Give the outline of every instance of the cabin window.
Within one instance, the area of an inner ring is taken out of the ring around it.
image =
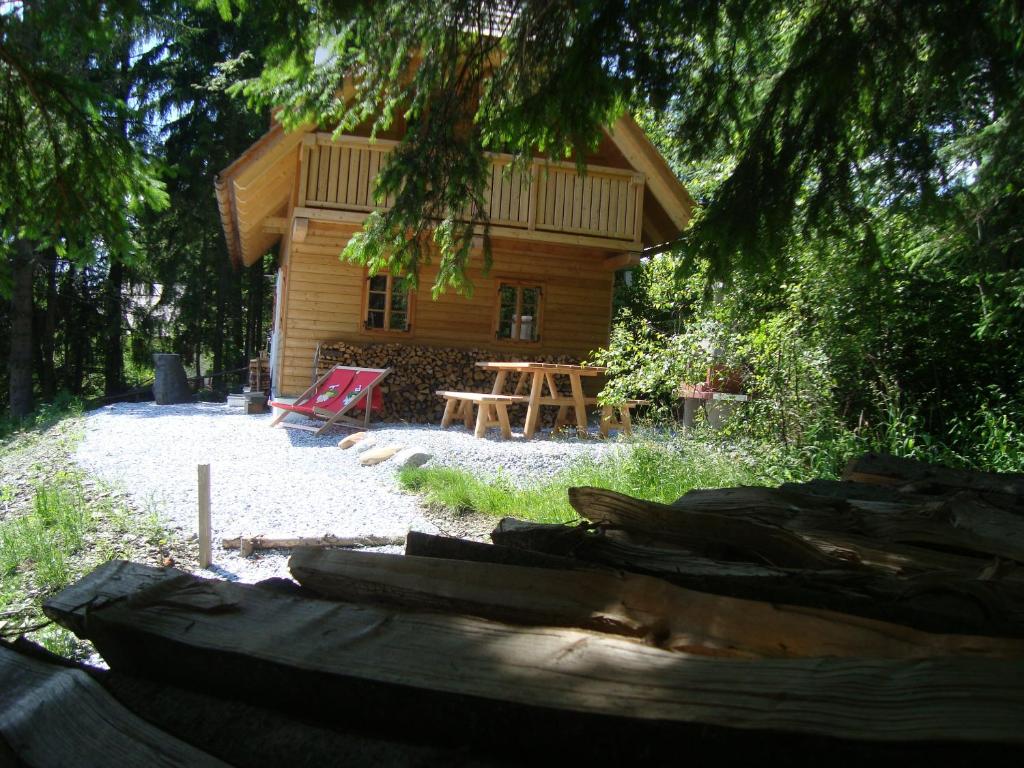
[[[540,336],[542,287],[535,284],[508,282],[500,282],[498,292],[498,310],[496,336],[499,340],[521,343],[539,342]]]
[[[372,331],[383,331],[406,332],[411,328],[411,290],[407,278],[385,274],[377,274],[367,278],[367,295],[365,319],[365,329]]]

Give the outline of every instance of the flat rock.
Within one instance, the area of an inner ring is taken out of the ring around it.
[[[367,451],[361,456],[360,461],[361,465],[369,466],[378,464],[387,460],[402,450],[402,446],[398,445],[392,445],[373,449]]]
[[[368,436],[353,445],[353,449],[355,453],[361,453],[370,449],[376,445],[376,438],[372,435],[366,435]]]
[[[432,454],[414,446],[399,451],[394,457],[394,461],[400,468],[411,467],[417,467],[421,466],[432,458]]]
[[[342,439],[338,444],[339,447],[343,449],[348,449],[359,443],[369,437],[369,433],[364,431],[352,434]]]

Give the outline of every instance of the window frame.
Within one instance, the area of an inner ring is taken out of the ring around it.
[[[369,335],[393,335],[407,337],[412,335],[415,300],[416,293],[411,287],[407,287],[406,327],[402,329],[390,328],[393,287],[396,276],[386,271],[380,271],[374,274],[370,274],[369,270],[365,270],[362,295],[362,309],[360,323],[360,332]],[[386,287],[384,315],[384,327],[378,328],[369,326],[371,283],[374,277],[386,277]],[[398,275],[398,279],[405,279],[404,275]]]
[[[495,282],[495,306],[493,320],[492,334],[496,343],[504,345],[520,345],[535,346],[540,345],[543,337],[544,307],[546,292],[546,286],[543,282],[535,280],[526,280],[519,278],[506,278],[496,277]],[[523,289],[538,289],[537,311],[534,318],[535,338],[530,340],[518,338],[518,332],[521,328]],[[501,326],[501,313],[502,307],[501,296],[503,287],[511,287],[516,289],[516,305],[513,310],[512,336],[508,338],[501,338],[499,334]]]

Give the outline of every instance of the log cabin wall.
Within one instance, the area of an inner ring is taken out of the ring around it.
[[[450,292],[433,301],[430,292],[437,266],[428,264],[421,272],[419,289],[414,293],[409,331],[375,332],[364,328],[366,273],[362,267],[339,261],[338,255],[357,226],[311,221],[301,241],[292,237],[289,247],[282,332],[283,344],[278,394],[294,397],[310,385],[318,343],[337,340],[357,345],[413,345],[421,350],[408,365],[430,370],[423,348],[478,350],[482,356],[473,356],[460,388],[449,372],[435,374],[436,383],[425,383],[429,391],[440,387],[486,390],[473,378],[472,362],[478,359],[502,359],[578,361],[609,341],[613,272],[600,266],[606,254],[598,250],[511,240],[494,240],[491,273],[484,277],[481,256],[476,255],[469,270],[475,287],[472,296],[460,296]],[[499,284],[505,281],[534,284],[542,287],[542,313],[537,343],[497,341],[495,337]],[[422,411],[393,414],[392,418],[419,418]],[[456,358],[438,351],[438,366],[445,357],[457,366]],[[395,381],[409,380],[405,373]]]

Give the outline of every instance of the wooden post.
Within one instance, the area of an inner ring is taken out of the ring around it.
[[[198,468],[198,534],[199,552],[198,559],[200,568],[207,569],[212,562],[211,537],[211,511],[210,488],[210,464],[200,464]]]

